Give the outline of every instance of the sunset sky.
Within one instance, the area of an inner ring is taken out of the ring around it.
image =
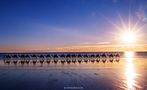
[[[119,51],[128,50],[132,50],[143,51],[147,50],[147,0],[0,0],[0,51],[41,51],[83,51],[87,50],[92,51],[104,51],[121,50]],[[137,32],[135,32],[137,38],[135,43],[123,43],[123,40],[119,38],[124,37],[122,31],[124,30],[124,26],[128,27],[129,24],[131,28],[135,28]],[[116,28],[119,27],[121,31]]]

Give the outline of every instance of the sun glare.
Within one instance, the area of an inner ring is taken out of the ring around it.
[[[116,31],[117,29],[117,31],[111,33],[115,35],[115,41],[116,39],[118,43],[122,43],[130,46],[131,44],[131,46],[137,44],[144,41],[143,40],[142,38],[141,40],[142,34],[142,32],[141,32],[144,28],[145,26],[140,24],[140,23],[139,21],[135,21],[131,20],[131,18],[129,15],[128,21],[126,21],[120,16],[122,15],[119,15],[120,21],[119,23],[113,23],[111,20],[107,19],[114,27]]]
[[[124,43],[135,43],[137,40],[137,36],[134,32],[130,31],[127,31],[122,34],[122,39]]]
[[[125,51],[125,57],[131,59],[129,58],[133,58],[134,54],[135,53],[131,51],[127,51],[126,53]]]

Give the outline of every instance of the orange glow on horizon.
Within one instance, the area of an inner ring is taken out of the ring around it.
[[[42,51],[49,52],[97,52],[101,51],[99,52],[114,51],[147,51],[147,45],[138,45],[140,44],[136,45],[132,45],[134,46],[128,45],[123,45],[125,44],[118,45],[114,45],[108,44],[110,45],[82,45],[63,47],[52,47],[48,48],[50,47],[34,48],[36,47],[32,48],[31,47],[29,48],[30,47],[26,48],[20,48],[22,47],[16,48],[17,47],[13,48],[7,47],[2,47],[0,48],[0,52],[11,52],[9,51],[13,52],[17,51],[28,52],[39,52],[37,51],[41,52],[39,51],[44,52]]]

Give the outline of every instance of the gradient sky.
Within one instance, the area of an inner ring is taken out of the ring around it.
[[[131,15],[132,22],[136,22],[139,20],[141,25],[145,25],[147,21],[147,0],[0,0],[0,50],[11,49],[22,49],[20,48],[29,49],[47,49],[56,47],[64,47],[77,45],[94,44],[114,44],[119,43],[115,39],[113,32],[117,32],[116,28],[109,22],[109,20],[113,22],[118,24],[120,21],[119,14],[127,22],[129,15]],[[147,35],[147,30],[143,29],[142,31],[145,36]],[[142,44],[146,44],[146,39],[144,36]]]

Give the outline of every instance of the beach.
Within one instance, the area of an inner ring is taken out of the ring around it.
[[[133,57],[130,58],[124,57],[120,58],[119,62],[112,62],[114,63],[109,62],[105,62],[105,63],[101,62],[97,63],[97,62],[92,63],[92,62],[85,63],[85,62],[73,64],[66,64],[56,63],[58,64],[50,63],[49,65],[45,64],[41,65],[39,64],[34,66],[32,65],[23,65],[25,66],[17,65],[9,65],[3,64],[3,61],[1,61],[0,72],[0,86],[1,90],[147,90],[147,58],[145,57],[137,57],[133,58]],[[128,61],[131,60],[133,61]]]

